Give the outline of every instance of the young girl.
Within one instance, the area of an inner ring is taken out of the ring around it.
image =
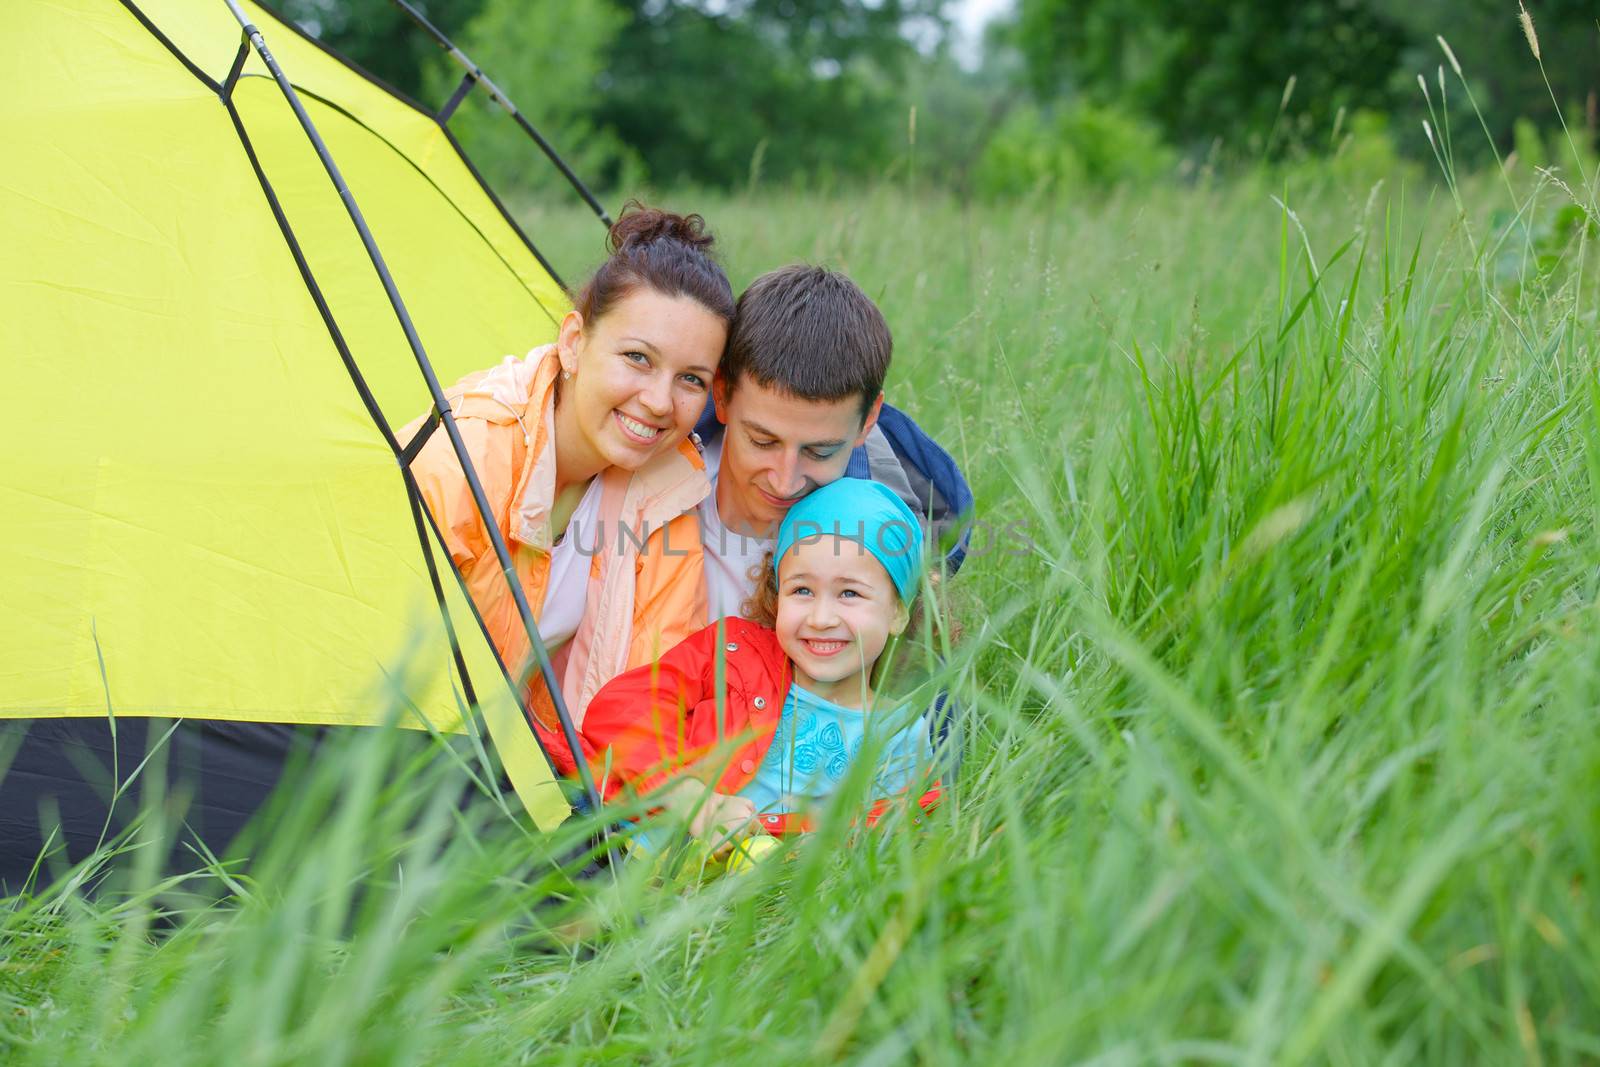
[[[877,700],[874,675],[889,642],[908,628],[922,568],[923,536],[914,514],[890,489],[876,482],[846,478],[820,488],[793,506],[779,527],[776,544],[751,606],[758,621],[729,617],[689,637],[655,663],[624,673],[603,687],[588,708],[582,732],[596,775],[609,795],[629,785],[687,820],[692,834],[725,841],[754,828],[780,833],[790,829],[789,817],[835,792],[871,734],[870,750],[879,752],[873,792],[882,798],[908,789],[929,760],[925,718]],[[921,797],[925,807],[937,800],[937,786]]]

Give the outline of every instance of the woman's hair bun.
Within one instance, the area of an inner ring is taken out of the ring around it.
[[[698,214],[683,215],[645,206],[636,200],[629,200],[609,231],[607,248],[613,254],[623,251],[625,247],[648,245],[660,240],[671,239],[695,249],[708,250],[715,240],[707,230],[705,220]]]
[[[587,323],[602,319],[615,303],[642,285],[668,297],[685,296],[697,302],[728,325],[734,319],[735,305],[731,285],[712,252],[713,239],[699,214],[682,215],[643,206],[636,201],[628,201],[606,237],[609,254],[590,279],[574,296],[573,307]]]

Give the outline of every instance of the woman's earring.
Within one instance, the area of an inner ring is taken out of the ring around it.
[[[562,378],[564,381],[572,379],[573,375],[571,371],[564,370],[562,373]]]

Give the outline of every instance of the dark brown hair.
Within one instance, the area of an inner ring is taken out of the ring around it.
[[[735,307],[731,284],[710,250],[714,242],[700,214],[680,215],[629,201],[610,229],[607,240],[608,257],[574,297],[573,305],[587,323],[601,319],[613,305],[643,285],[665,295],[689,297],[729,324],[734,319]]]
[[[882,391],[892,355],[892,336],[882,314],[870,298],[844,274],[820,267],[798,264],[772,271],[755,280],[740,297],[721,369],[730,396],[746,374],[759,384],[805,400],[835,401],[854,396],[860,399],[863,420]]]

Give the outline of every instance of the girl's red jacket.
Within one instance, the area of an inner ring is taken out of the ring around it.
[[[641,794],[650,792],[675,775],[690,772],[723,794],[735,794],[753,778],[774,739],[792,678],[792,667],[772,630],[737,617],[729,617],[686,638],[655,662],[623,673],[603,686],[588,706],[579,732],[597,782],[608,799],[628,785]],[[782,816],[763,816],[763,826],[771,832],[801,829]],[[919,799],[925,810],[938,802],[940,787],[936,784]],[[888,804],[881,800],[866,817],[871,824]],[[718,701],[719,675],[725,680],[725,700]]]

